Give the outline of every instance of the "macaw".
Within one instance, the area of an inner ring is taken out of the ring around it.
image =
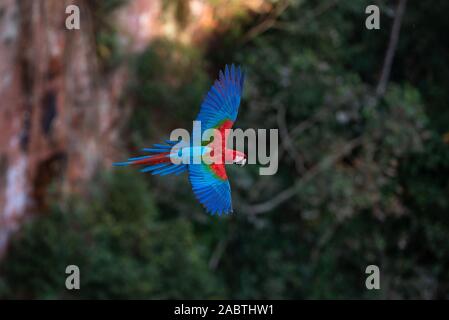
[[[164,144],[154,144],[152,148],[146,148],[142,150],[152,154],[128,159],[128,161],[115,163],[114,166],[145,165],[140,171],[162,176],[169,174],[178,175],[188,171],[190,184],[197,199],[203,206],[209,214],[227,214],[233,211],[231,196],[231,190],[225,167],[225,163],[244,165],[247,157],[243,152],[226,148],[226,142],[231,128],[237,117],[244,83],[244,73],[233,65],[229,68],[226,64],[224,71],[220,71],[219,76],[203,100],[196,120],[201,122],[201,134],[208,129],[216,129],[217,134],[213,136],[213,140],[205,145],[195,146],[190,142],[183,145],[178,141],[166,140]],[[187,155],[200,161],[186,163],[172,160],[179,160]],[[225,161],[203,161],[208,157],[218,157]],[[172,151],[175,145],[179,146],[176,152]]]

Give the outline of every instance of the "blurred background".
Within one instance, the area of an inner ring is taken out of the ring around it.
[[[37,298],[140,298],[325,299],[329,298],[416,299],[449,298],[449,116],[448,1],[324,0],[84,0],[1,0],[0,11],[0,299]],[[258,166],[228,167],[235,213],[224,217],[208,216],[194,197],[186,177],[154,177],[130,168],[111,168],[112,162],[123,159],[167,138],[172,128],[191,128],[203,97],[221,68],[230,63],[241,64],[248,73],[236,128],[278,128],[280,133],[279,170],[275,176],[258,176]],[[81,289],[70,291],[65,288],[65,268],[72,263],[81,268]],[[373,263],[381,268],[380,290],[365,289],[365,268]],[[380,30],[365,29],[365,8],[372,3],[380,7]],[[71,3],[80,7],[80,30],[65,29],[66,9]]]

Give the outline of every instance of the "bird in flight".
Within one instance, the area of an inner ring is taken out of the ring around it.
[[[232,207],[231,190],[224,164],[234,164],[245,165],[247,156],[241,151],[226,148],[226,142],[231,128],[237,117],[244,83],[244,74],[239,67],[225,65],[224,72],[220,71],[219,76],[202,102],[199,114],[196,119],[201,125],[201,134],[210,129],[213,133],[211,142],[196,145],[191,142],[166,140],[164,144],[154,144],[152,148],[146,148],[142,150],[151,154],[130,159],[124,162],[113,163],[117,166],[142,165],[141,172],[149,172],[154,175],[164,176],[170,174],[178,175],[184,172],[188,172],[190,182],[194,193],[197,199],[210,214],[227,214],[233,211]]]

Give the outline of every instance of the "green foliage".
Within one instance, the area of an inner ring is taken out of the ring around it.
[[[100,1],[90,1],[86,3],[90,10],[94,32],[96,51],[99,63],[102,70],[107,73],[117,67],[123,59],[123,53],[120,47],[116,27],[114,24],[113,15],[116,10],[125,4],[126,4],[127,0],[104,0]]]
[[[169,121],[172,127],[180,120],[179,126],[191,128],[191,121],[195,118],[205,90],[207,90],[208,79],[204,70],[204,64],[201,60],[201,55],[198,50],[179,43],[161,39],[153,42],[151,46],[133,60],[134,80],[130,88],[131,93],[134,97],[135,106],[129,125],[133,143],[139,146],[143,146],[150,136],[155,134],[153,123],[157,121],[161,123],[160,127],[164,127],[164,121]]]
[[[233,297],[258,298],[412,298],[446,297],[447,277],[441,272],[449,262],[444,256],[445,246],[436,251],[435,243],[447,242],[447,223],[443,219],[448,207],[439,208],[440,215],[429,214],[435,204],[446,204],[448,174],[442,165],[449,148],[440,141],[438,150],[427,147],[442,139],[428,139],[429,123],[424,105],[421,92],[404,78],[390,84],[385,97],[377,99],[374,93],[377,72],[382,62],[385,46],[378,43],[375,57],[370,50],[373,45],[372,36],[363,30],[363,20],[360,15],[366,5],[366,1],[343,2],[336,10],[323,10],[318,18],[314,16],[320,7],[308,0],[280,17],[282,29],[275,27],[226,59],[241,61],[248,73],[244,102],[237,125],[245,127],[277,127],[280,107],[286,110],[285,121],[297,154],[283,153],[278,174],[267,181],[255,175],[248,177],[251,189],[234,177],[233,187],[241,201],[262,202],[296,184],[296,196],[252,223],[239,222],[231,236],[229,257],[224,258],[223,271],[232,287]],[[382,290],[373,293],[365,289],[365,267],[370,264],[379,265],[382,271]],[[357,147],[338,159],[339,152],[355,140]],[[230,265],[239,264],[242,277],[232,277]],[[317,167],[321,169],[306,183],[300,184],[301,179]],[[294,128],[304,125],[308,128],[293,136]],[[414,191],[411,201],[406,193],[423,188],[427,192]],[[427,207],[420,209],[415,201],[425,202]],[[387,44],[387,35],[375,39]],[[433,177],[440,174],[440,182],[433,183]],[[418,170],[416,175],[408,170]]]
[[[118,37],[115,30],[102,30],[104,31],[99,31],[96,37],[97,49],[97,54],[102,67],[104,71],[110,71],[120,64],[119,63],[122,59],[122,54],[120,50]]]
[[[48,217],[39,217],[25,225],[20,235],[14,242],[6,263],[2,265],[1,276],[0,296],[22,298],[68,298],[72,299],[91,298],[155,298],[210,297],[219,298],[222,293],[214,287],[215,281],[208,269],[202,253],[201,244],[195,241],[191,223],[187,220],[178,218],[168,221],[160,221],[149,189],[141,176],[126,174],[114,174],[100,179],[88,202],[79,202],[62,204],[55,207]],[[65,267],[71,264],[79,265],[81,276],[81,291],[70,291],[65,289]]]

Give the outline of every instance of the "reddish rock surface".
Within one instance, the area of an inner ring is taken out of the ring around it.
[[[22,219],[30,213],[38,212],[47,206],[47,188],[55,183],[62,194],[79,190],[99,166],[108,165],[113,154],[121,118],[117,105],[126,79],[126,71],[120,68],[106,77],[102,77],[98,70],[96,54],[89,23],[82,19],[88,13],[86,3],[60,0],[30,1],[3,0],[0,6],[0,92],[2,99],[0,103],[0,250],[4,249],[8,235],[17,229]],[[65,7],[73,2],[81,7],[81,30],[69,30],[65,29]]]

